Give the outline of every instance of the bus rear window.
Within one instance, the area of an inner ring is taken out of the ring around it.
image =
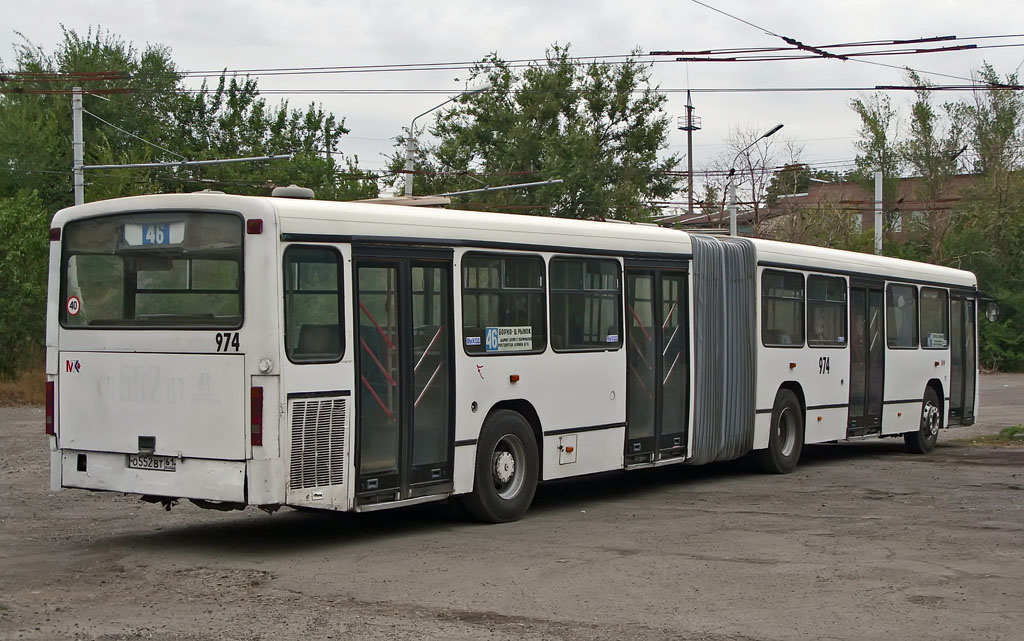
[[[229,214],[163,212],[116,215],[69,222],[63,232],[61,323],[66,327],[111,327],[238,328],[242,322],[242,218]]]

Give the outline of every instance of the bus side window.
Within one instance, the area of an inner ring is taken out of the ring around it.
[[[917,287],[913,285],[891,284],[887,286],[886,305],[886,327],[887,345],[891,348],[899,348],[916,349],[918,345],[918,323],[917,300],[918,296]]]
[[[804,341],[804,279],[802,273],[766,270],[762,275],[761,327],[762,343],[766,346],[803,347]]]
[[[341,266],[342,262],[336,249],[325,247],[289,246],[284,253],[284,287],[285,347],[289,360],[296,363],[327,363],[340,361],[344,350],[342,326]]]
[[[947,290],[928,287],[922,287],[920,304],[921,308],[920,320],[921,328],[920,337],[921,347],[928,349],[946,349],[949,344],[949,302]]]
[[[540,256],[519,254],[488,254],[472,252],[464,255],[462,269],[462,320],[465,352],[471,355],[523,353],[536,353],[544,351],[546,344],[544,263]],[[518,340],[508,340],[501,336],[517,335]]]
[[[550,262],[550,284],[552,346],[557,351],[594,351],[617,350],[622,344],[621,318],[622,302],[620,267],[618,261],[602,259],[555,257]]]
[[[847,335],[846,327],[847,315],[847,286],[844,278],[808,275],[807,283],[808,346],[827,346],[838,347],[845,346]]]

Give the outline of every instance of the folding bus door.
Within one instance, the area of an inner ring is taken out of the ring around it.
[[[359,392],[357,418],[357,503],[364,505],[444,493],[452,489],[453,421],[452,275],[451,251],[444,254],[421,252],[405,253],[364,249],[356,253],[355,272]]]
[[[627,464],[644,463],[683,456],[686,452],[687,436],[689,374],[687,300],[687,272],[679,268],[627,263],[626,339],[627,351],[627,429],[625,452]]]
[[[851,350],[849,411],[847,436],[852,437],[881,432],[883,398],[885,346],[884,325],[884,289],[882,283],[852,282],[850,294],[850,346]]]
[[[949,424],[971,425],[974,421],[974,401],[976,386],[976,299],[960,296],[953,293],[950,299],[950,338],[951,360],[949,399]]]

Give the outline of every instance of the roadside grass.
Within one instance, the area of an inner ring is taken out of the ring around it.
[[[1024,424],[1004,428],[997,434],[985,435],[972,438],[952,440],[951,443],[959,445],[974,446],[997,447],[1019,447],[1024,448]]]
[[[12,379],[0,379],[0,406],[41,405],[45,403],[45,384],[46,378],[44,365],[40,363],[36,366],[28,369]]]

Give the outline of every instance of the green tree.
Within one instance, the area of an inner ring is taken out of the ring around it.
[[[36,193],[24,191],[13,197],[0,197],[0,300],[5,301],[0,307],[0,378],[12,377],[24,366],[32,351],[29,346],[41,347],[43,343],[46,312],[46,279],[48,260],[47,234],[49,213]]]
[[[842,178],[835,172],[818,169],[814,169],[805,163],[796,162],[787,164],[777,171],[773,173],[766,189],[766,204],[770,207],[777,206],[780,196],[802,193],[808,193],[812,179],[828,182],[837,182]]]
[[[981,359],[987,366],[1007,370],[1024,370],[1024,252],[1020,251],[1024,244],[1024,96],[1022,92],[999,88],[1019,83],[1015,73],[1002,80],[991,66],[985,65],[979,73],[981,80],[991,88],[975,91],[973,104],[961,103],[956,112],[965,125],[975,171],[974,185],[962,193],[958,218],[947,242],[946,262],[973,271],[978,275],[981,289],[996,299],[1002,309],[1002,317],[997,323],[981,322]]]
[[[474,66],[470,80],[488,81],[490,90],[459,97],[451,108],[437,114],[430,129],[438,143],[419,147],[413,193],[426,194],[553,179],[564,180],[562,184],[487,193],[468,200],[457,200],[458,206],[574,218],[609,218],[645,221],[654,211],[651,201],[669,198],[677,189],[677,179],[666,174],[680,163],[677,155],[663,156],[671,123],[662,110],[666,99],[650,86],[649,67],[630,59],[619,65],[580,62],[569,58],[569,47],[553,46],[543,62],[519,70],[492,54]],[[399,140],[399,150],[392,158],[392,168],[397,172],[404,164],[404,140]]]
[[[266,194],[270,186],[294,183],[313,188],[319,199],[348,200],[378,196],[376,177],[358,169],[355,159],[346,159],[340,167],[331,153],[340,148],[342,137],[349,132],[343,122],[314,103],[303,111],[290,108],[287,101],[271,108],[260,95],[256,80],[249,78],[229,80],[222,75],[212,90],[206,83],[193,95],[183,94],[174,112],[176,137],[171,143],[179,152],[192,159],[246,157],[295,153],[293,161],[272,161],[188,167],[164,172],[166,184],[173,190],[182,191],[193,185],[209,184],[229,192],[255,195]]]
[[[942,263],[944,258],[944,242],[954,223],[955,216],[949,205],[952,179],[958,174],[959,159],[964,149],[962,142],[964,138],[963,121],[955,116],[959,108],[953,103],[944,104],[940,113],[931,103],[930,83],[922,80],[916,72],[910,72],[909,81],[921,88],[915,92],[916,98],[910,109],[910,125],[907,138],[896,146],[906,166],[917,179],[913,195],[915,203],[911,208],[915,213],[914,219],[910,221],[907,229],[910,242],[921,247],[920,257],[931,262]]]
[[[852,179],[856,181],[870,194],[874,194],[874,172],[883,171],[883,211],[890,228],[894,218],[898,188],[902,172],[902,157],[898,150],[899,120],[897,110],[892,106],[890,98],[886,95],[877,93],[866,99],[853,99],[850,104],[861,120],[860,137],[854,144],[859,152],[855,159],[855,168],[851,175]]]
[[[966,117],[970,124],[969,139],[975,158],[974,172],[985,175],[996,175],[1020,169],[1024,158],[1024,92],[1006,88],[1019,85],[1017,73],[1009,74],[1003,81],[991,65],[986,63],[978,72],[980,83],[992,88],[974,92],[974,105],[962,105],[958,114]]]
[[[15,66],[6,87],[32,91],[67,92],[76,84],[95,94],[86,96],[84,125],[86,164],[156,160],[151,147],[104,124],[103,119],[138,136],[159,143],[166,138],[164,123],[177,101],[176,91],[182,74],[174,67],[168,48],[151,44],[141,52],[109,32],[89,30],[84,36],[64,28],[62,43],[52,55],[26,41],[15,47]],[[10,196],[24,189],[36,191],[44,206],[51,211],[73,204],[71,173],[72,157],[71,97],[66,93],[9,93],[0,95],[0,168],[0,196]],[[88,174],[90,200],[155,190],[144,174],[136,172],[119,176],[94,172]],[[51,74],[82,74],[73,79],[57,79]],[[108,74],[92,80],[87,74]]]
[[[703,184],[703,193],[699,198],[695,199],[695,204],[698,204],[705,216],[708,223],[720,224],[724,218],[725,213],[722,194],[715,184],[710,179],[707,175]]]
[[[295,152],[295,160],[182,168],[87,170],[86,201],[130,195],[214,187],[232,193],[267,194],[271,186],[292,182],[313,188],[321,198],[350,199],[377,195],[376,180],[357,169],[356,158],[337,163],[332,152],[340,151],[342,135],[349,133],[343,122],[313,103],[306,110],[293,110],[285,102],[271,108],[260,95],[255,79],[220,79],[214,90],[205,85],[191,96],[166,46],[148,45],[142,51],[102,28],[82,34],[65,28],[62,41],[52,55],[26,41],[16,47],[14,67],[5,86],[26,91],[0,95],[0,196],[10,196],[23,189],[35,190],[48,211],[73,204],[71,180],[72,151],[71,88],[80,85],[85,90],[83,120],[86,164],[117,164],[210,159]],[[62,92],[38,95],[35,91]]]

